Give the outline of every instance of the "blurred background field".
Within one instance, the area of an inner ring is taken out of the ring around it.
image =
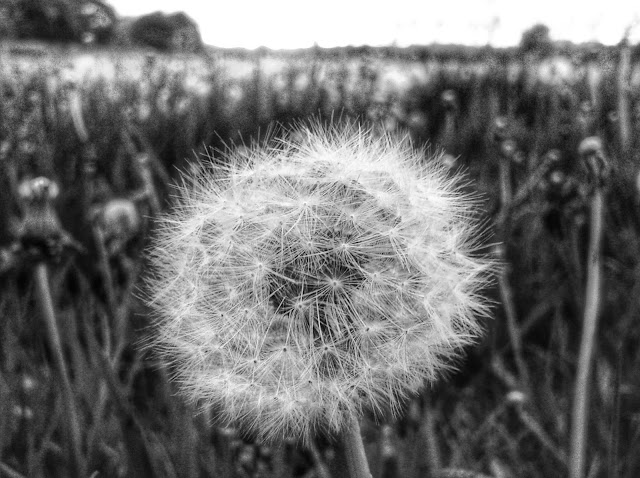
[[[206,152],[263,141],[276,121],[286,126],[313,116],[320,119],[353,118],[382,131],[404,131],[417,147],[428,146],[448,168],[466,170],[469,189],[480,193],[482,213],[490,231],[487,243],[504,262],[504,273],[488,293],[495,301],[495,318],[486,324],[487,334],[448,377],[408,402],[402,419],[363,423],[364,439],[374,477],[487,476],[498,478],[569,476],[572,414],[576,394],[588,396],[585,477],[634,477],[640,475],[640,261],[640,64],[636,50],[625,40],[615,47],[554,45],[540,27],[512,49],[446,47],[313,49],[290,51],[158,48],[151,45],[77,46],[6,39],[0,43],[0,477],[72,476],[79,468],[92,477],[326,477],[339,466],[338,443],[324,437],[307,450],[289,441],[277,447],[254,443],[213,421],[214,411],[198,414],[177,395],[164,370],[137,346],[151,330],[149,312],[139,297],[140,278],[146,269],[144,251],[156,217],[172,205],[172,187],[181,170],[198,171]],[[575,390],[586,298],[591,198],[596,188],[603,190],[602,288],[589,389]],[[594,175],[578,150],[583,139],[594,135],[602,140],[601,169]],[[57,357],[46,316],[52,311],[59,330],[62,354]],[[47,313],[38,272],[45,263],[52,304]],[[67,369],[71,396],[60,374],[60,357]],[[69,424],[68,401],[74,404],[76,424]],[[79,433],[80,447],[74,448],[73,433]],[[30,181],[43,176],[56,183]]]

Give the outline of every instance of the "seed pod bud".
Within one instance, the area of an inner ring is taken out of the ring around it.
[[[579,146],[578,151],[583,161],[583,169],[586,173],[590,182],[597,187],[601,186],[608,176],[608,164],[605,156],[602,142],[600,138],[596,136],[592,136],[583,139]]]
[[[602,154],[602,142],[599,137],[595,136],[591,136],[586,138],[580,143],[578,151],[581,156],[585,156],[593,154]]]
[[[0,276],[16,268],[20,265],[19,246],[15,246],[17,247],[0,248]]]
[[[544,159],[545,162],[548,162],[549,165],[557,164],[561,159],[562,157],[560,151],[557,149],[551,149],[545,154]]]
[[[55,182],[45,177],[38,177],[22,181],[18,187],[18,196],[23,209],[23,217],[18,232],[21,248],[39,259],[58,256],[62,251],[64,247],[70,247],[80,252],[84,251],[82,245],[76,241],[63,229],[53,205],[53,201],[58,197],[59,189]]]
[[[559,170],[555,170],[550,173],[548,178],[549,184],[553,186],[555,188],[559,188],[564,184],[566,180],[566,176],[565,173]]]
[[[141,225],[141,219],[137,209],[133,201],[121,198],[118,198],[110,200],[94,211],[94,222],[97,227],[100,227],[104,236],[104,240],[107,251],[110,256],[116,255],[123,250],[127,243],[139,233]]]
[[[24,214],[19,233],[21,243],[23,248],[47,256],[55,254],[59,251],[61,245],[62,229],[57,215],[53,207],[53,202],[59,194],[59,189],[56,183],[45,177],[39,177],[22,181],[18,187],[18,196],[22,206]]]
[[[377,137],[355,126],[304,127],[271,146],[252,150],[248,157],[230,153],[223,164],[218,160],[210,176],[192,178],[176,211],[161,219],[151,256],[153,275],[148,277],[150,300],[158,315],[158,333],[152,343],[169,364],[187,397],[213,407],[222,419],[266,441],[290,437],[307,442],[317,432],[338,433],[365,411],[398,413],[404,400],[449,367],[462,346],[474,341],[480,331],[477,315],[487,313],[487,306],[478,293],[488,284],[492,261],[475,257],[478,230],[472,212],[473,202],[434,158],[425,163],[423,154],[404,142],[388,136]]]
[[[503,141],[508,138],[508,121],[504,116],[499,116],[494,120],[493,131],[493,140],[498,143]]]
[[[457,109],[458,103],[457,94],[452,90],[448,89],[443,91],[441,95],[441,100],[443,105],[446,110],[453,110]]]
[[[38,177],[33,179],[23,181],[18,187],[18,194],[21,200],[25,202],[28,206],[35,204],[47,204],[51,201],[56,199],[59,194],[59,189],[56,183],[45,177]]]
[[[527,399],[526,395],[522,392],[518,390],[511,390],[506,396],[506,402],[510,404],[520,405],[526,402],[528,400]]]
[[[506,139],[500,143],[500,152],[504,159],[509,160],[513,160],[514,157],[517,151],[517,144],[514,140],[510,139]]]

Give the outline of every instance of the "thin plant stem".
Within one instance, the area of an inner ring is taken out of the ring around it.
[[[549,452],[558,462],[566,467],[567,462],[566,451],[559,447],[544,429],[538,421],[522,407],[518,406],[516,410],[520,420],[527,429],[533,434],[543,447],[547,449]]]
[[[82,110],[82,100],[81,95],[77,88],[74,87],[70,94],[70,110],[74,127],[78,137],[82,144],[85,144],[89,142],[89,134],[84,121]]]
[[[319,478],[332,478],[324,462],[324,460],[316,443],[312,441],[309,447],[309,451],[310,451],[313,458],[315,469],[317,474]]]
[[[103,276],[104,290],[111,315],[115,321],[118,316],[116,298],[116,294],[113,285],[113,277],[112,277],[108,254],[105,245],[105,239],[104,232],[100,226],[94,224],[93,230],[96,248],[98,253],[101,272]],[[119,329],[120,324],[117,324]]]
[[[607,478],[613,478],[619,476],[618,469],[618,453],[620,433],[621,403],[620,383],[622,378],[621,373],[623,366],[623,344],[621,340],[617,350],[617,359],[613,391],[614,401],[611,427],[609,433],[609,448],[607,468]]]
[[[500,293],[507,321],[508,330],[518,372],[520,385],[524,387],[528,392],[528,371],[523,356],[521,334],[517,319],[514,299],[512,289],[509,282],[506,271],[501,271],[498,277],[498,281]],[[500,260],[506,261],[506,257],[500,257]]]
[[[511,183],[511,166],[509,160],[501,157],[499,165],[500,183],[500,189],[501,207],[507,209],[510,207],[511,202],[513,195]]]
[[[619,137],[620,147],[625,155],[629,154],[629,149],[631,142],[632,133],[630,109],[629,92],[630,88],[629,84],[629,80],[631,68],[631,47],[626,39],[621,46],[617,80],[617,90],[618,96],[617,100],[618,112]]]
[[[0,471],[2,475],[7,477],[8,478],[25,478],[23,475],[17,472],[7,465],[4,465],[6,464],[0,462]]]
[[[529,198],[544,179],[545,175],[549,170],[553,161],[553,156],[547,153],[542,159],[540,163],[531,173],[522,186],[521,185],[511,197],[506,194],[502,194],[502,200],[508,199],[509,203],[503,203],[502,208],[501,223],[506,215],[515,213],[516,208],[520,206]],[[508,187],[509,176],[508,177],[506,172],[501,173],[501,181]]]
[[[350,478],[372,478],[364,448],[361,434],[360,425],[356,419],[352,419],[342,435],[342,441],[344,446],[348,470]]]
[[[517,315],[512,288],[509,281],[506,252],[506,246],[502,245],[498,248],[499,254],[499,259],[505,266],[498,275],[498,280],[499,290],[505,313],[509,335],[519,376],[519,385],[524,388],[525,392],[529,394],[529,386],[528,371],[523,356],[521,334],[518,324]],[[513,196],[510,175],[510,163],[504,157],[500,162],[500,181],[501,207],[502,211],[509,211]],[[500,214],[499,228],[500,228],[503,240],[507,235],[509,222],[507,213]]]
[[[429,469],[430,471],[439,470],[442,466],[442,459],[439,447],[438,446],[438,441],[436,433],[436,425],[435,420],[436,411],[429,402],[425,410],[423,428],[426,440],[426,448],[425,452],[428,457]]]
[[[68,371],[62,347],[58,324],[57,325],[51,294],[47,267],[44,262],[39,262],[35,267],[35,274],[37,298],[46,326],[55,364],[58,371],[65,409],[68,421],[68,429],[70,437],[70,441],[72,464],[76,476],[80,478],[86,476],[82,455],[80,426],[76,411],[75,402]]]
[[[601,249],[603,214],[603,193],[599,186],[594,193],[591,205],[590,238],[588,253],[588,262],[586,292],[586,299],[575,389],[572,417],[570,468],[570,478],[584,478],[585,468],[585,457],[588,426],[587,412],[590,389],[589,379],[593,360],[595,340],[601,291]]]

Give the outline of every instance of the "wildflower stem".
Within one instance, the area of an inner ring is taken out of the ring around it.
[[[502,159],[499,164],[500,184],[501,200],[501,204],[502,208],[508,208],[510,205],[513,196],[511,182],[511,166],[510,162],[506,159]]]
[[[508,330],[518,372],[520,386],[528,387],[528,371],[523,356],[521,334],[517,319],[514,299],[512,290],[507,275],[507,271],[501,271],[498,276],[498,280],[501,298],[503,305],[507,322]],[[500,259],[506,261],[503,253]]]
[[[93,228],[94,238],[99,257],[99,261],[102,275],[103,275],[104,289],[109,307],[109,311],[113,317],[117,317],[117,310],[115,292],[113,286],[113,280],[109,263],[109,260],[105,245],[105,238],[103,230],[100,226],[94,226]]]
[[[331,478],[330,474],[325,464],[325,463],[316,443],[312,442],[309,447],[309,451],[311,452],[315,466],[316,472],[319,478]]]
[[[82,100],[81,95],[77,88],[75,88],[71,91],[69,100],[70,102],[70,110],[74,127],[77,135],[83,145],[89,142],[89,134],[84,121],[82,109]]]
[[[631,68],[631,49],[627,40],[625,39],[621,46],[618,73],[617,93],[619,134],[620,147],[624,154],[628,154],[631,141],[631,120],[630,115],[629,88],[629,80]]]
[[[498,275],[498,279],[499,289],[504,309],[511,343],[518,372],[520,385],[528,394],[529,388],[528,371],[523,356],[521,334],[518,324],[517,315],[512,289],[508,277],[508,269],[506,266]],[[499,226],[503,238],[507,238],[507,232],[509,223],[508,216],[508,212],[511,206],[511,202],[513,198],[510,175],[510,165],[509,161],[503,159],[500,163],[500,176],[501,210],[504,212],[499,215]],[[503,244],[498,250],[500,254],[499,259],[503,264],[507,265],[506,249]]]
[[[584,478],[586,441],[588,424],[587,415],[589,392],[589,380],[594,350],[594,346],[600,300],[601,278],[601,258],[600,254],[602,234],[603,212],[604,207],[602,190],[599,186],[595,191],[591,202],[590,239],[588,253],[588,264],[586,292],[586,300],[576,382],[572,416],[570,478]]]
[[[46,325],[55,365],[60,376],[61,386],[66,415],[67,415],[70,439],[72,466],[77,477],[82,477],[86,476],[82,459],[80,426],[76,412],[72,388],[62,348],[62,344],[54,310],[49,283],[48,271],[45,263],[41,262],[35,266],[35,272],[37,299]]]
[[[25,478],[23,475],[17,472],[7,465],[3,464],[5,463],[0,462],[0,472],[2,472],[4,477],[5,476],[8,478]]]
[[[349,478],[372,478],[365,452],[359,424],[356,419],[351,419],[342,436],[349,473]]]
[[[426,454],[428,457],[429,469],[432,471],[442,468],[442,460],[440,451],[438,445],[438,441],[436,433],[436,414],[437,412],[430,403],[425,410],[423,427],[424,433],[426,436]]]

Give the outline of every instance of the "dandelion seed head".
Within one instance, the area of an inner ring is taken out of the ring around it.
[[[152,272],[147,276],[149,299],[157,314],[157,333],[151,344],[168,364],[188,398],[215,408],[222,419],[267,442],[292,437],[306,442],[317,432],[338,433],[349,421],[369,410],[377,414],[400,413],[405,399],[452,366],[462,347],[474,341],[481,331],[479,317],[487,314],[487,304],[479,295],[491,276],[492,262],[475,254],[480,231],[474,218],[474,201],[458,189],[457,182],[435,157],[425,161],[422,153],[396,137],[376,135],[355,125],[322,127],[316,124],[297,128],[279,141],[212,162],[210,174],[188,178],[181,190],[181,200],[172,213],[161,219],[151,253]]]

